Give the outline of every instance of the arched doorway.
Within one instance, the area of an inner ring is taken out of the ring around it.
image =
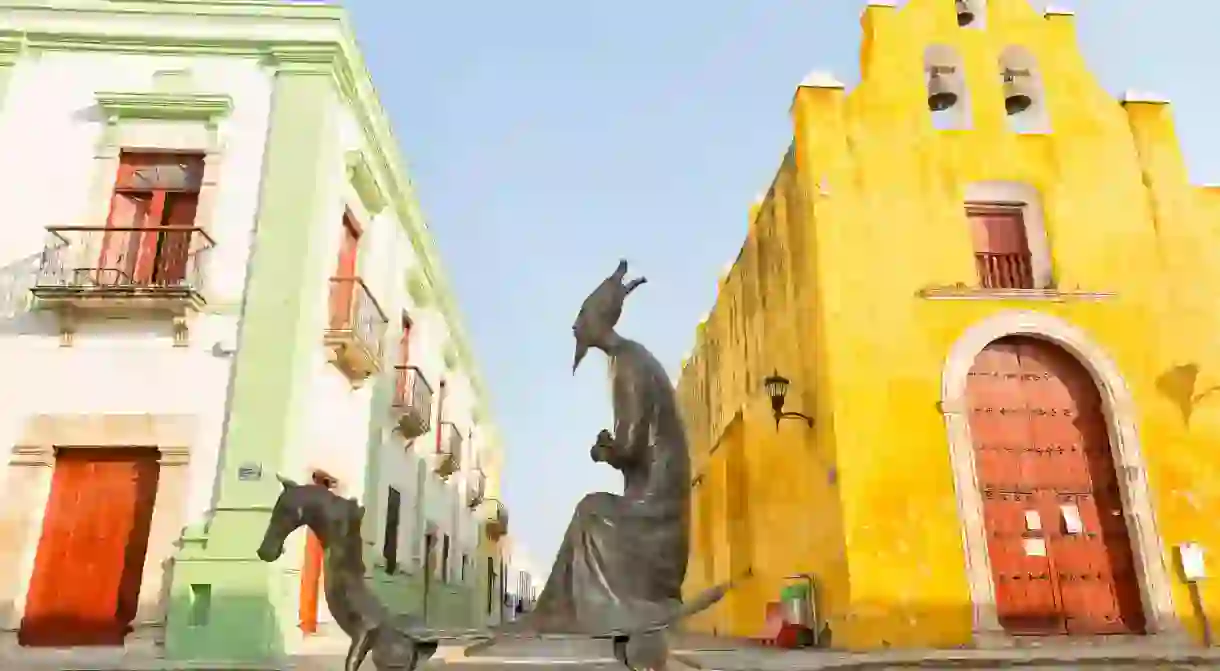
[[[1001,626],[1010,634],[1125,634],[1145,632],[1145,620],[1139,581],[1126,522],[1101,396],[1088,370],[1068,352],[1045,340],[1011,335],[992,342],[979,353],[967,377],[966,399],[998,618]]]

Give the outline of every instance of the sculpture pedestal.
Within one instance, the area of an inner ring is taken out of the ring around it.
[[[608,639],[595,639],[585,636],[559,635],[521,635],[476,644],[466,649],[466,656],[472,658],[487,658],[513,660],[537,660],[570,662],[585,661],[591,663],[616,663],[613,653],[613,642]]]

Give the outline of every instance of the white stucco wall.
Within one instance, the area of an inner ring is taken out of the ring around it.
[[[161,57],[90,53],[49,52],[21,60],[14,68],[0,121],[0,202],[6,202],[8,215],[0,231],[0,371],[0,445],[6,458],[0,472],[0,523],[9,555],[3,563],[17,574],[2,590],[12,606],[0,628],[18,626],[36,553],[51,471],[8,464],[10,449],[29,441],[34,415],[58,418],[155,416],[177,418],[188,428],[188,465],[161,469],[165,485],[157,491],[157,511],[170,510],[167,526],[153,526],[137,624],[162,617],[157,596],[161,583],[160,562],[172,555],[181,526],[199,523],[210,505],[232,360],[212,348],[233,346],[254,218],[270,101],[270,78],[254,59]],[[175,348],[170,319],[135,319],[119,321],[80,320],[72,347],[61,347],[58,321],[51,314],[30,311],[29,287],[33,284],[49,226],[103,226],[110,195],[99,190],[100,141],[106,123],[94,101],[96,92],[145,93],[153,88],[154,72],[189,69],[199,92],[229,95],[233,103],[232,114],[220,122],[215,146],[207,146],[208,133],[201,123],[122,122],[121,136],[161,137],[176,149],[209,150],[210,169],[218,178],[210,206],[201,209],[195,225],[208,229],[216,244],[205,262],[203,292],[213,308],[189,319],[189,345]]]
[[[154,71],[189,67],[200,90],[230,95],[234,112],[220,124],[222,147],[218,193],[209,222],[199,221],[217,241],[206,264],[206,294],[212,305],[235,305],[240,301],[255,211],[271,88],[267,74],[253,59],[162,57],[51,52],[22,60],[15,68],[0,123],[0,199],[7,204],[6,224],[0,227],[0,268],[26,260],[21,273],[5,273],[4,283],[29,286],[47,235],[47,225],[105,225],[90,214],[98,209],[91,192],[97,144],[104,125],[93,100],[97,91],[137,92],[150,90]],[[196,416],[200,432],[192,446],[189,521],[198,521],[209,504],[231,360],[211,353],[214,342],[232,343],[237,325],[237,313],[200,315],[192,320],[190,347],[174,348],[168,321],[82,322],[72,348],[61,348],[54,318],[28,311],[28,291],[20,285],[0,311],[0,364],[7,373],[0,381],[0,444],[13,445],[29,414],[168,414]]]

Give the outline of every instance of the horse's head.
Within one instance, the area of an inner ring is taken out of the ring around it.
[[[308,496],[307,488],[281,476],[277,476],[283,488],[274,505],[263,540],[257,551],[257,557],[266,562],[273,562],[284,553],[284,543],[288,535],[306,523],[306,508]]]
[[[300,485],[284,477],[278,477],[283,488],[273,508],[263,540],[256,555],[265,562],[275,561],[283,554],[285,539],[300,526],[309,526],[326,546],[333,539],[354,533],[358,535],[364,510],[354,499],[346,499],[336,495],[323,486],[313,484]]]

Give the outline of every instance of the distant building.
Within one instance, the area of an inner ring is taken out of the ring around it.
[[[816,613],[838,647],[1008,645],[1018,636],[1201,635],[1203,612],[1220,619],[1220,582],[1201,580],[1193,597],[1179,555],[1220,549],[1216,474],[1220,469],[1220,405],[1211,394],[1220,384],[1220,306],[1214,292],[1220,281],[1220,190],[1189,185],[1168,104],[1154,96],[1132,93],[1117,101],[1101,89],[1077,48],[1073,16],[1061,11],[1036,12],[1027,0],[913,0],[871,4],[863,11],[862,81],[850,94],[829,75],[810,75],[792,101],[793,142],[765,196],[751,210],[748,232],[677,383],[694,456],[692,554],[686,589],[691,593],[730,577],[753,576],[691,624],[699,629],[737,636],[769,636],[768,612],[799,573],[814,576]],[[769,392],[783,392],[783,411],[809,415],[776,420]]]
[[[26,646],[145,645],[181,659],[260,662],[299,650],[312,633],[334,633],[320,590],[321,554],[303,531],[292,536],[284,558],[269,566],[254,557],[282,476],[325,484],[363,503],[369,580],[396,611],[423,613],[436,623],[476,625],[497,621],[498,586],[481,567],[498,562],[508,514],[497,493],[503,455],[471,349],[394,138],[341,7],[323,3],[193,1],[4,3],[5,29],[0,35],[0,197],[9,209],[0,237],[0,438],[9,447],[0,483],[0,627]]]

